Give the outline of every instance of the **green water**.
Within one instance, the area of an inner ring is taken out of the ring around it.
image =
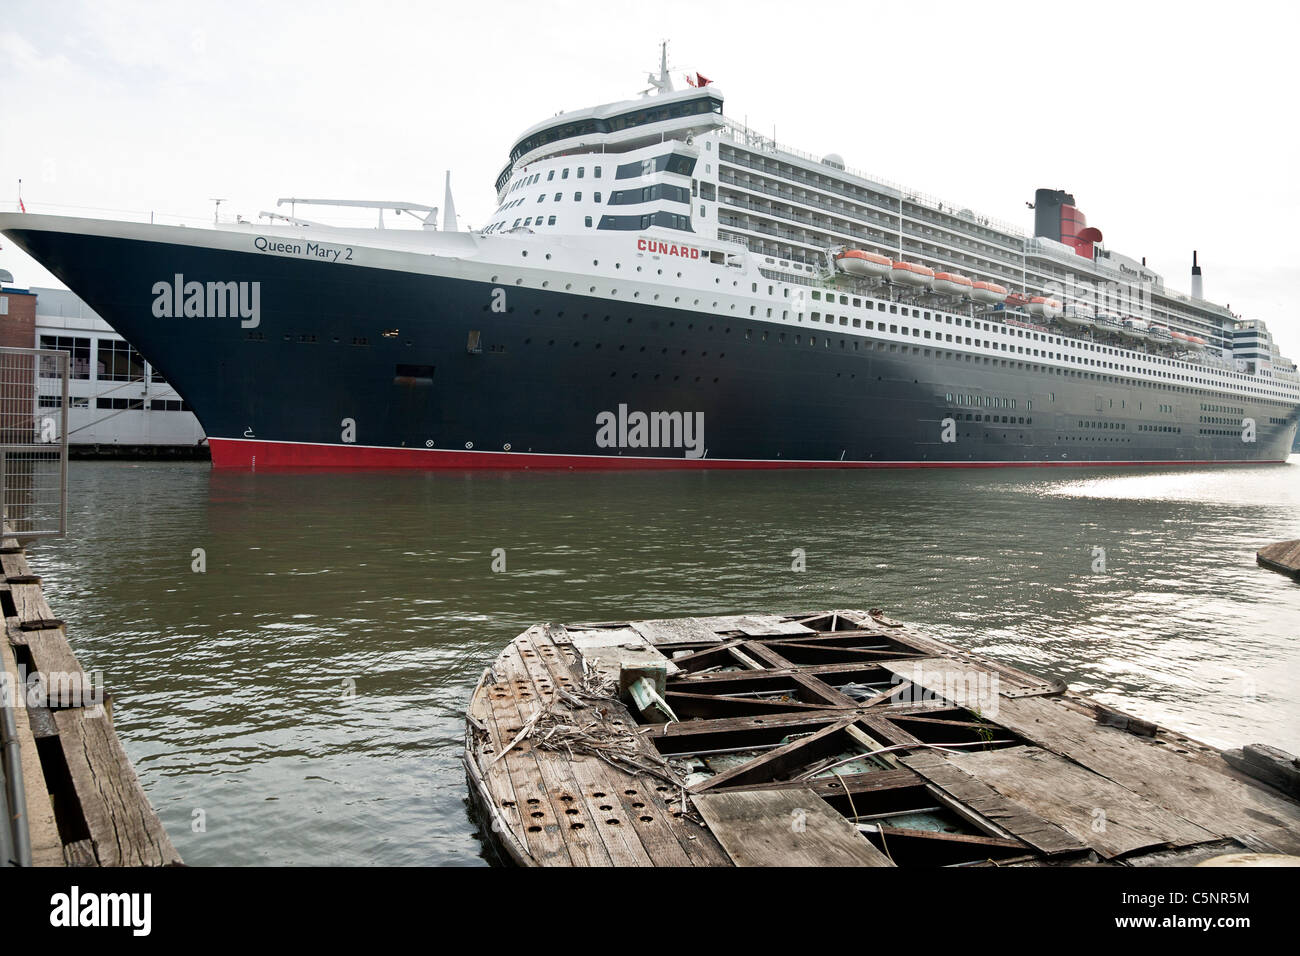
[[[1221,746],[1261,740],[1300,753],[1300,585],[1254,566],[1258,545],[1300,535],[1300,458],[1287,465],[1219,469],[638,473],[228,474],[201,464],[72,463],[69,538],[32,547],[30,559],[84,666],[101,671],[115,699],[115,725],[178,849],[191,864],[481,864],[482,850],[467,812],[460,755],[464,705],[481,670],[514,635],[533,622],[875,606],[946,639],[1070,683],[1076,688]],[[494,549],[504,549],[505,572],[493,572]],[[206,572],[193,571],[195,549],[204,549]],[[793,571],[800,548],[807,570]]]

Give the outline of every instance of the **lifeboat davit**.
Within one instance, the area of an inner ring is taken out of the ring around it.
[[[1061,314],[1061,305],[1058,301],[1042,296],[1036,296],[1029,299],[1026,308],[1031,315],[1050,319]]]
[[[934,279],[935,274],[933,270],[921,265],[899,260],[894,260],[890,274],[891,280],[896,283],[918,287],[929,287]]]
[[[1009,292],[1005,287],[986,281],[976,281],[971,284],[970,296],[976,302],[982,304],[992,304],[1003,301]]]
[[[861,277],[876,278],[889,274],[893,265],[892,260],[888,257],[863,250],[846,250],[835,257],[836,263],[840,270],[848,274]]]
[[[970,278],[958,274],[946,272],[939,272],[934,275],[932,289],[937,293],[954,296],[967,296],[971,294],[974,284]]]
[[[1095,326],[1100,329],[1107,331],[1116,332],[1123,334],[1126,330],[1117,317],[1108,313],[1098,313],[1095,318]]]

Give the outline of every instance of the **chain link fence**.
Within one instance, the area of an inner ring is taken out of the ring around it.
[[[69,370],[69,354],[65,351],[0,347],[0,500],[3,504],[4,533],[23,542],[42,537],[63,535],[66,531],[68,446],[67,441]]]

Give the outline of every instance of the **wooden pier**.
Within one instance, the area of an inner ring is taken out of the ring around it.
[[[0,601],[5,617],[5,639],[0,642],[0,652],[15,720],[24,805],[13,810],[22,814],[30,843],[31,866],[158,866],[180,864],[181,859],[145,794],[112,726],[112,702],[100,681],[84,671],[70,647],[64,626],[47,604],[39,577],[32,575],[24,550],[13,537],[0,538],[0,562],[4,575],[0,585]]]
[[[1263,547],[1257,553],[1257,563],[1263,567],[1289,576],[1300,581],[1300,539],[1276,543]]]
[[[843,610],[796,616],[758,615],[532,627],[514,639],[481,677],[468,705],[465,756],[469,785],[485,834],[507,861],[526,866],[900,866],[1189,865],[1231,855],[1248,860],[1300,863],[1300,769],[1289,754],[1254,746],[1229,754],[1070,692],[1062,682],[1041,678],[919,634],[877,612]]]

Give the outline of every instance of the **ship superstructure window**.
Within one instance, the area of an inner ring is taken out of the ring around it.
[[[694,169],[695,158],[673,153],[669,153],[618,166],[616,172],[616,179],[634,178],[663,171],[689,176]]]
[[[66,351],[70,353],[69,364],[69,376],[74,379],[90,379],[91,338],[84,338],[68,336],[51,336],[41,335],[40,340],[40,349],[46,349]],[[53,357],[42,358],[40,374],[44,377],[52,377],[58,375],[57,364]]]
[[[98,379],[112,381],[144,381],[144,361],[140,354],[128,343],[123,341],[100,339],[97,343]]]
[[[602,216],[598,228],[606,230],[631,230],[644,229],[654,225],[685,231],[692,231],[690,217],[667,212],[660,211],[655,213],[639,216]]]
[[[685,188],[667,184],[658,184],[640,189],[618,190],[612,192],[609,201],[609,205],[626,204],[636,204],[661,199],[682,203],[689,203],[690,196]]]

